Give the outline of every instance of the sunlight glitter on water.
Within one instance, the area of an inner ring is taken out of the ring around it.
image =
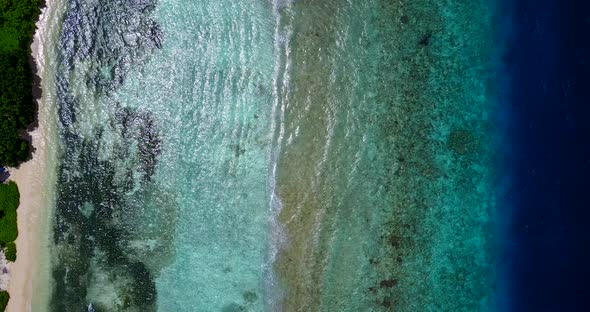
[[[474,16],[486,16],[483,3],[444,6],[429,1],[404,5],[376,0],[353,4],[336,1],[205,1],[173,0],[96,1],[70,0],[64,16],[56,74],[60,140],[63,150],[59,165],[55,233],[56,252],[54,310],[65,310],[91,306],[97,311],[295,310],[332,311],[387,310],[392,304],[407,312],[420,307],[464,305],[474,307],[486,301],[490,256],[484,246],[489,242],[486,224],[494,204],[489,195],[490,154],[485,135],[487,103],[485,45],[489,31],[486,18],[474,24]],[[473,53],[456,53],[459,46],[468,46]],[[455,287],[459,279],[466,289]]]

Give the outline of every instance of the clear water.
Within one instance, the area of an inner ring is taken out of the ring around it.
[[[465,3],[425,1],[410,3],[376,0],[358,2],[314,1],[71,0],[60,3],[64,8],[61,37],[56,48],[56,87],[61,151],[59,161],[54,238],[54,291],[52,311],[199,311],[432,311],[487,310],[492,306],[493,262],[491,222],[493,218],[491,114],[493,99],[491,51],[491,10],[484,1]]]

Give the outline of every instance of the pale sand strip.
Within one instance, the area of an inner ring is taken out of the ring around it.
[[[41,271],[42,261],[48,262],[48,257],[42,257],[42,248],[48,248],[44,243],[47,239],[40,236],[46,233],[46,206],[44,201],[43,186],[44,172],[43,167],[45,152],[39,141],[43,131],[36,130],[33,134],[33,141],[37,149],[34,159],[22,165],[20,169],[12,171],[11,179],[18,183],[20,194],[20,205],[17,211],[19,235],[16,241],[17,247],[17,261],[9,265],[11,278],[9,284],[8,290],[11,296],[7,312],[32,311],[33,293],[36,301],[38,299],[35,291],[42,279],[48,275]]]
[[[38,29],[35,35],[32,50],[38,69],[38,74],[43,80],[43,96],[39,103],[39,126],[31,134],[35,151],[33,155],[33,159],[21,165],[19,169],[11,169],[11,180],[15,181],[18,185],[20,193],[20,204],[17,210],[19,235],[16,241],[17,247],[17,259],[15,263],[9,264],[10,278],[8,289],[11,296],[6,312],[16,312],[45,311],[48,307],[49,296],[51,292],[50,273],[50,211],[52,204],[52,190],[55,184],[55,153],[56,149],[53,126],[54,105],[44,105],[51,102],[54,97],[45,86],[52,82],[52,78],[47,80],[44,73],[45,63],[48,58],[44,51],[48,41],[53,35],[54,29],[57,24],[53,7],[55,0],[48,0],[37,24]]]

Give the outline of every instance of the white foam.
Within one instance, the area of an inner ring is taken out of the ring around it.
[[[271,116],[271,131],[273,138],[269,158],[270,167],[269,182],[269,220],[270,234],[266,268],[266,306],[271,310],[277,310],[277,304],[283,296],[283,292],[279,287],[273,269],[278,253],[287,241],[284,227],[279,220],[279,215],[282,209],[282,203],[276,189],[278,160],[285,135],[284,123],[287,94],[289,89],[292,64],[290,43],[293,33],[291,22],[288,17],[292,16],[291,12],[292,1],[286,0],[274,0],[273,5],[273,12],[275,19],[274,49],[275,57],[275,68],[273,76],[273,95],[274,99]]]

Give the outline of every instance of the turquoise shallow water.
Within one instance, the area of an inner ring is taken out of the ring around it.
[[[56,198],[53,311],[142,311],[428,311],[489,310],[493,304],[493,260],[491,223],[494,209],[490,114],[493,90],[490,54],[491,10],[485,2],[462,3],[421,1],[409,4],[375,0],[362,2],[306,1],[72,0],[63,2],[65,8],[56,69],[61,151]]]
[[[88,254],[78,253],[78,258],[62,259],[64,287],[72,290],[72,304],[93,304],[95,309],[119,310],[140,308],[185,311],[220,309],[241,301],[256,310],[262,309],[267,264],[268,187],[270,142],[269,119],[272,105],[273,43],[273,18],[270,5],[256,2],[235,4],[218,2],[160,1],[156,7],[148,2],[137,2],[137,6],[87,2],[71,3],[70,20],[66,19],[65,27],[97,27],[105,33],[88,40],[94,43],[86,56],[80,42],[88,34],[76,29],[71,31],[75,48],[68,90],[75,100],[68,104],[62,96],[62,114],[71,113],[73,117],[62,119],[64,141],[66,148],[60,188],[70,190],[75,194],[62,195],[58,206],[78,206],[78,211],[58,211],[58,244],[61,255],[79,247],[67,241],[69,235],[81,236],[89,242],[82,243]],[[115,235],[102,241],[86,229],[62,230],[61,222],[72,227],[98,226],[97,232],[114,231]],[[84,283],[77,285],[69,283],[70,264],[81,267]],[[80,181],[70,179],[82,175],[82,180],[97,188],[99,194],[82,195]],[[72,158],[87,157],[97,159],[76,164],[65,163],[71,152]],[[56,295],[56,304],[66,310],[70,305]],[[137,290],[124,289],[127,285],[141,283]],[[104,215],[97,226],[93,221],[101,211]],[[130,266],[136,266],[132,272],[120,274]],[[109,197],[103,212],[96,207],[105,205],[105,197]],[[63,42],[70,35],[65,28]],[[120,50],[109,48],[120,43]],[[86,21],[95,19],[96,26]]]
[[[295,1],[290,8],[291,22],[295,30],[292,37],[292,68],[289,93],[285,100],[285,131],[279,163],[278,189],[283,206],[279,219],[286,225],[288,245],[281,252],[275,267],[286,293],[281,306],[286,311],[386,311],[391,309],[405,311],[468,311],[492,309],[494,276],[493,229],[494,211],[492,134],[493,126],[489,119],[494,103],[490,98],[493,93],[492,22],[491,10],[485,2],[466,4],[454,2],[441,3],[425,1],[406,4],[388,1],[369,1],[345,4],[335,1]]]
[[[269,156],[271,139],[269,118],[272,105],[273,43],[272,15],[268,4],[255,1],[228,2],[214,1],[208,2],[178,1],[173,2],[160,2],[156,15],[166,36],[162,50],[154,56],[144,74],[128,84],[122,93],[129,95],[130,102],[137,102],[137,90],[145,90],[145,96],[138,103],[150,102],[161,119],[163,138],[163,151],[157,179],[177,192],[178,216],[174,241],[176,253],[174,262],[163,270],[156,280],[159,310],[191,311],[228,308],[241,304],[253,310],[263,310],[265,278],[267,273],[266,254],[268,231],[268,198]]]

